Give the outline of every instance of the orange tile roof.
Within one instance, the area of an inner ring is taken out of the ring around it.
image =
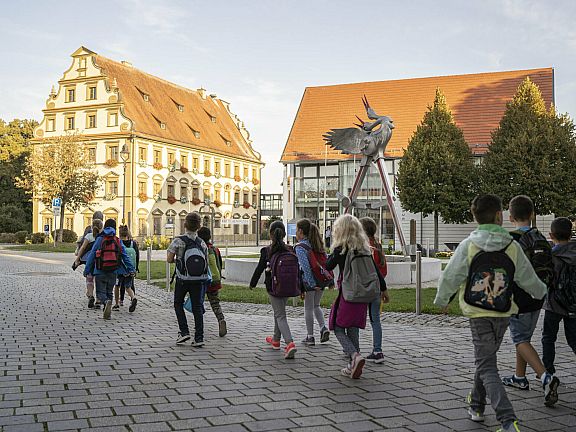
[[[552,68],[410,79],[312,87],[306,88],[298,111],[281,158],[281,162],[324,160],[326,147],[321,136],[330,129],[352,127],[357,121],[355,114],[367,120],[361,97],[365,94],[374,110],[380,115],[386,115],[392,118],[396,127],[387,148],[386,157],[401,157],[429,105],[433,103],[437,86],[444,92],[457,125],[463,130],[465,138],[474,153],[479,154],[485,153],[491,138],[491,133],[498,125],[505,110],[506,102],[512,98],[523,79],[528,76],[540,88],[547,106],[554,101],[554,81]],[[328,159],[337,160],[349,159],[353,157],[328,148]]]
[[[242,134],[222,101],[207,95],[204,100],[198,91],[185,88],[146,73],[135,68],[112,60],[97,54],[95,62],[109,78],[111,83],[115,78],[119,90],[120,100],[124,105],[124,113],[134,124],[134,133],[164,141],[175,141],[191,148],[197,148],[217,153],[251,160],[255,162],[261,162],[260,155],[254,151]],[[162,129],[159,123],[165,123],[166,128]],[[144,95],[148,95],[149,101],[144,101]],[[201,133],[198,139],[195,135],[195,131]],[[217,122],[213,123],[211,117],[215,117]],[[180,112],[178,105],[184,106]]]

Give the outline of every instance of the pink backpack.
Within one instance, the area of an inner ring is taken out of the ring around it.
[[[270,294],[276,297],[295,297],[301,295],[301,286],[302,280],[297,256],[290,247],[289,250],[277,252],[269,259],[268,266],[271,272],[271,289]],[[270,248],[268,248],[268,255],[270,258]]]

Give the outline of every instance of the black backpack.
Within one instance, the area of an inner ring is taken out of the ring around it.
[[[537,228],[532,228],[527,231],[514,231],[510,233],[514,239],[519,243],[540,280],[546,284],[549,289],[553,288],[555,278],[554,271],[554,266],[552,258],[552,250],[551,246],[542,233]],[[539,310],[543,307],[544,299],[535,299],[515,284],[514,287],[514,299],[519,308],[519,313],[531,312]]]
[[[556,280],[554,289],[552,291],[554,298],[568,313],[571,317],[576,314],[576,267],[565,262],[563,262],[560,267]]]
[[[497,251],[480,251],[473,257],[470,264],[469,271],[464,293],[464,301],[469,305],[483,309],[496,312],[508,312],[512,307],[513,283],[515,271],[515,266],[512,260],[505,252],[512,242],[510,242],[504,249]]]

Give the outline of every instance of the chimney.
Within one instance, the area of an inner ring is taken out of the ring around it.
[[[127,67],[131,67],[133,66],[131,62],[123,60],[122,62],[121,60],[121,64],[122,64]]]
[[[200,88],[198,89],[197,90],[198,93],[202,99],[206,99],[206,89],[202,88]]]

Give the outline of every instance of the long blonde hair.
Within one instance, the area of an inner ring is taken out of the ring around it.
[[[350,250],[356,250],[361,251],[370,250],[370,246],[368,238],[361,224],[357,218],[349,214],[345,214],[338,217],[334,222],[332,232],[333,248],[340,247],[342,248],[342,252],[346,252]]]

